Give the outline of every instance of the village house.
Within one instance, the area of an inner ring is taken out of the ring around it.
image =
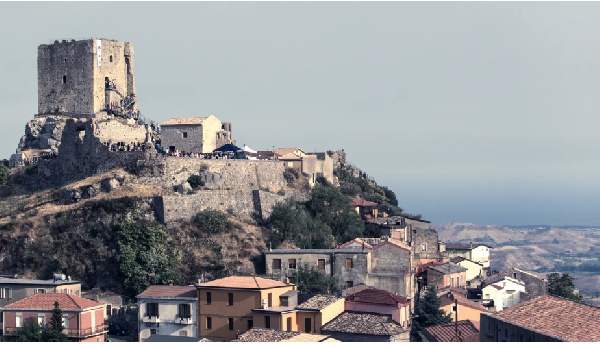
[[[506,308],[514,306],[521,302],[521,296],[525,291],[525,284],[521,281],[505,276],[501,276],[486,281],[482,289],[483,301],[486,302],[493,301],[493,305],[496,311],[500,311]]]
[[[195,118],[171,118],[161,125],[161,146],[171,153],[176,151],[190,153],[211,153],[216,149],[224,145],[232,143],[231,136],[231,123],[221,123],[215,116],[211,115],[207,117]]]
[[[527,294],[533,298],[541,296],[548,294],[548,283],[547,279],[537,276],[529,272],[524,271],[516,268],[511,268],[506,274],[512,278],[523,282],[525,287]]]
[[[404,297],[398,296],[388,291],[372,288],[367,288],[349,295],[345,299],[345,311],[373,313],[377,313],[387,315],[391,315],[393,320],[405,328],[409,327],[411,323],[410,301]]]
[[[154,285],[149,287],[137,296],[139,322],[138,333],[139,331],[138,342],[144,342],[149,337],[153,335],[195,337],[197,333],[197,318],[196,314],[197,298],[197,291],[195,287],[191,286],[182,286]]]
[[[274,280],[248,276],[231,276],[197,285],[198,311],[197,319],[198,337],[206,338],[212,341],[231,341],[237,338],[237,334],[242,334],[254,327],[253,309],[268,307],[282,307],[280,296],[291,290],[295,290],[295,286]]]
[[[340,342],[325,335],[320,335],[301,332],[274,330],[275,329],[253,328],[240,336],[232,342],[303,342],[307,343],[312,342]]]
[[[482,342],[600,342],[600,308],[575,301],[549,295],[544,295],[501,311],[481,315],[480,340]]]
[[[361,219],[368,221],[373,219],[379,217],[379,210],[380,206],[376,203],[372,202],[359,198],[352,198],[352,201],[350,205],[354,208],[356,212],[360,215]],[[382,213],[382,217],[387,217],[387,213]],[[400,239],[399,237],[394,239]]]
[[[392,315],[349,311],[345,311],[320,328],[322,333],[342,342],[409,342],[410,331],[392,319]]]
[[[427,287],[432,286],[436,287],[436,289],[440,289],[448,287],[464,288],[466,285],[466,275],[467,269],[463,267],[450,262],[448,262],[441,264],[427,267]]]
[[[425,328],[423,331],[419,332],[423,342],[479,342],[480,331],[479,330],[479,321],[461,320],[457,322],[438,325]]]
[[[490,252],[491,246],[485,244],[471,243],[470,244],[450,243],[446,243],[446,249],[448,252],[450,258],[459,256],[478,263],[482,264],[485,270],[490,269]]]
[[[440,309],[444,310],[445,314],[450,314],[454,321],[458,316],[458,321],[465,320],[470,320],[479,323],[481,313],[487,313],[488,309],[479,303],[470,300],[462,296],[460,296],[455,293],[450,292],[440,297],[441,301]]]
[[[333,159],[326,153],[308,153],[299,148],[279,148],[274,151],[275,158],[279,161],[284,162],[285,168],[292,168],[307,176],[310,186],[314,185],[319,177],[323,177],[332,184],[334,182],[333,167]]]
[[[476,278],[484,275],[484,266],[477,262],[472,261],[461,256],[457,256],[450,259],[450,263],[451,262],[467,269],[466,274],[466,281],[468,282]]]
[[[55,302],[59,302],[59,307],[63,314],[63,320],[64,332],[71,341],[80,342],[105,342],[105,333],[108,332],[108,326],[104,324],[105,305],[99,302],[82,298],[78,296],[69,294],[49,293],[40,293],[2,307],[3,314],[2,331],[5,338],[9,340],[16,334],[18,328],[22,327],[26,320],[36,320],[40,326],[45,327],[49,324],[52,315],[52,311],[55,307]]]

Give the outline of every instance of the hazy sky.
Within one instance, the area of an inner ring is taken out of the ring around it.
[[[307,150],[345,149],[349,160],[395,191],[402,208],[435,222],[470,222],[482,224],[600,224],[600,3],[133,3],[4,3],[0,3],[0,121],[0,158],[7,158],[14,152],[27,123],[37,111],[37,46],[62,38],[98,37],[135,43],[135,72],[139,104],[143,114],[161,123],[172,117],[202,117],[213,113],[219,120],[232,122],[233,136],[238,142],[263,151],[274,147],[300,147]]]

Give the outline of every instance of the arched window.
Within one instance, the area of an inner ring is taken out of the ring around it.
[[[66,75],[63,75],[62,81],[64,85],[65,84],[66,84],[67,79]]]

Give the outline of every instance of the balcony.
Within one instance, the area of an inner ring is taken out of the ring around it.
[[[70,338],[84,338],[101,334],[108,332],[108,325],[103,324],[94,327],[79,329],[64,329],[63,332],[65,334]],[[12,336],[16,334],[18,327],[5,327],[4,336]],[[47,329],[48,328],[44,328],[43,331]]]
[[[192,318],[190,316],[189,318],[183,317],[177,317],[176,319],[175,317],[174,323],[177,324],[185,325],[189,325],[194,323]]]
[[[154,315],[156,316],[146,316],[142,317],[142,322],[147,323],[159,323],[161,322],[158,316]]]

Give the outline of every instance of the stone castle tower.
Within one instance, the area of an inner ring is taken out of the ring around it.
[[[135,86],[133,70],[134,66],[134,53],[133,44],[104,39],[89,39],[85,40],[67,40],[57,41],[49,45],[39,45],[38,50],[38,115],[59,114],[74,116],[89,117],[104,109],[106,104],[135,93]],[[116,90],[106,90],[106,82],[115,80]]]

